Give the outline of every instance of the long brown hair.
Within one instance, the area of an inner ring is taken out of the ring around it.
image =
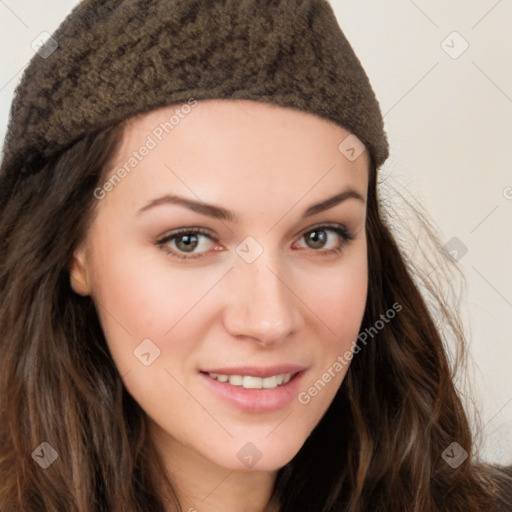
[[[158,479],[164,464],[148,440],[145,413],[128,393],[112,359],[92,299],[75,294],[70,290],[68,264],[78,242],[84,237],[93,218],[96,201],[92,192],[103,180],[123,135],[123,123],[81,139],[49,161],[40,162],[40,170],[9,185],[12,195],[0,199],[0,355],[0,511],[137,512],[181,510],[171,482]],[[282,512],[391,512],[457,512],[494,510],[500,486],[512,485],[504,470],[477,462],[467,416],[454,383],[455,364],[450,365],[442,332],[414,279],[415,269],[400,249],[385,218],[378,192],[376,167],[369,166],[367,225],[369,276],[368,299],[361,330],[371,328],[394,303],[401,304],[401,311],[353,357],[349,370],[333,402],[296,456],[278,472],[274,493]],[[463,361],[465,339],[458,319],[432,285],[431,295],[458,346],[456,363]],[[454,469],[441,456],[454,441],[468,453],[468,459]],[[49,446],[59,456],[45,469],[35,462],[49,456]],[[160,491],[167,482],[167,503]],[[8,181],[0,171],[0,186]]]

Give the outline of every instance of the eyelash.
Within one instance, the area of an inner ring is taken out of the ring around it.
[[[208,252],[193,254],[183,255],[166,247],[167,243],[183,234],[200,234],[209,238],[213,241],[219,241],[212,237],[210,232],[200,228],[184,228],[172,232],[157,240],[155,244],[171,256],[184,260],[197,259],[205,256]],[[310,250],[323,255],[328,255],[339,254],[347,244],[354,239],[354,234],[349,230],[343,226],[339,225],[321,224],[323,225],[314,226],[303,232],[301,238],[314,231],[330,231],[334,232],[340,236],[342,240],[341,244],[337,248],[324,250],[320,249],[317,250],[313,249]]]

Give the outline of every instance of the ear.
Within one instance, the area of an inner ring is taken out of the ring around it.
[[[88,271],[88,264],[86,247],[82,244],[76,248],[68,265],[68,269],[70,274],[70,285],[74,292],[84,296],[90,294],[90,281]]]

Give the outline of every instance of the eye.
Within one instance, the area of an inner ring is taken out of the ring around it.
[[[315,252],[326,253],[339,253],[347,243],[354,239],[354,234],[342,225],[320,225],[308,230],[301,238],[305,240],[308,247],[315,250]],[[330,238],[331,241],[331,247],[325,247]],[[334,234],[334,236],[329,237],[329,233]]]
[[[210,233],[200,228],[187,228],[185,229],[177,230],[161,239],[156,242],[158,246],[165,250],[172,256],[184,259],[193,259],[203,256],[202,252],[194,253],[195,249],[200,248],[204,249],[205,244],[207,247],[209,242],[201,243],[201,239],[208,239],[212,242],[215,241]]]
[[[218,241],[210,232],[200,228],[184,228],[173,232],[156,241],[156,245],[167,252],[170,256],[182,259],[194,259],[202,257],[209,251],[209,246]],[[339,253],[349,241],[354,239],[353,233],[343,226],[337,225],[321,225],[311,228],[302,235],[300,240],[305,239],[308,245],[307,247],[320,254],[332,254]],[[325,247],[329,240],[334,243],[333,247]],[[296,248],[297,241],[293,244]]]

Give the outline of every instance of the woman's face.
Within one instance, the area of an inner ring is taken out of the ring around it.
[[[292,459],[325,413],[344,378],[363,315],[367,291],[366,197],[368,181],[368,156],[338,149],[350,132],[313,115],[255,102],[216,100],[160,109],[137,117],[127,126],[121,149],[105,181],[96,189],[97,213],[86,238],[76,250],[71,271],[75,290],[92,296],[113,358],[127,389],[149,417],[150,430],[159,447],[168,454],[179,453],[233,470],[276,470]]]

